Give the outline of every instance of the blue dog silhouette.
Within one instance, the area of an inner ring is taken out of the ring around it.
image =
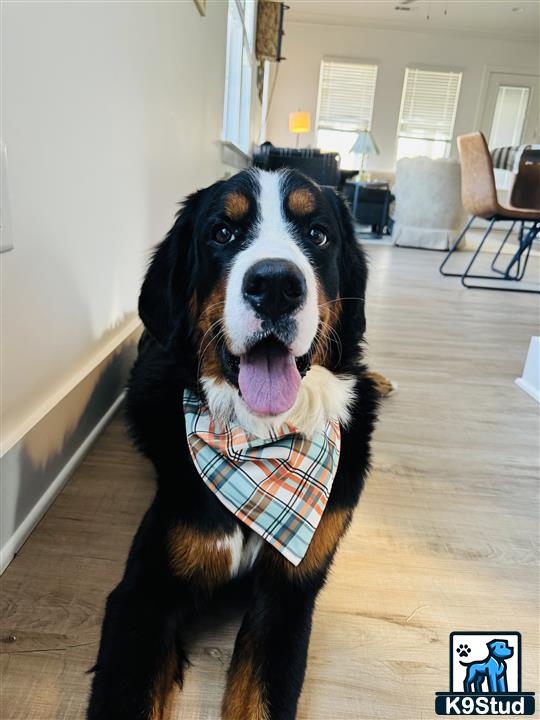
[[[473,661],[468,663],[461,661],[459,663],[467,668],[466,674],[463,685],[465,693],[482,693],[482,684],[486,678],[488,682],[488,692],[493,693],[508,692],[506,675],[507,669],[505,659],[512,657],[513,653],[513,648],[509,647],[506,640],[495,639],[486,644],[489,651],[488,657],[484,660],[480,661]]]

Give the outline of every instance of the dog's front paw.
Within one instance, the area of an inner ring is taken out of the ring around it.
[[[371,379],[375,386],[377,392],[379,396],[383,398],[388,396],[394,392],[398,387],[397,383],[389,379],[383,375],[377,372],[372,371],[368,373],[368,377]]]

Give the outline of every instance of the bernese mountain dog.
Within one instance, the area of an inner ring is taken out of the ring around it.
[[[362,361],[367,267],[346,204],[333,189],[321,187],[295,171],[270,172],[249,169],[187,197],[170,232],[155,251],[141,290],[138,308],[145,328],[128,385],[126,404],[130,428],[137,447],[155,464],[158,491],[135,536],[121,582],[108,597],[87,717],[91,720],[156,720],[162,717],[169,692],[181,684],[188,661],[184,638],[194,618],[224,588],[240,581],[246,606],[228,673],[222,708],[223,720],[293,720],[302,687],[315,600],[325,582],[339,542],[349,524],[369,468],[370,444],[378,396],[377,386]]]

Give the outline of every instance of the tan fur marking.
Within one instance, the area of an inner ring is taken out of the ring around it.
[[[169,533],[169,557],[172,569],[175,574],[187,578],[195,578],[205,585],[211,588],[223,583],[230,578],[232,560],[230,548],[224,547],[219,547],[218,542],[224,539],[222,535],[215,533],[204,534],[187,526],[177,526]]]
[[[230,219],[236,221],[240,220],[248,213],[249,207],[249,200],[244,194],[235,191],[230,193],[225,197],[224,204],[224,212]]]
[[[196,293],[195,294],[194,292],[189,301],[189,312],[192,319],[194,321],[196,320],[198,311],[198,305]]]
[[[327,368],[331,355],[332,345],[335,346],[338,341],[337,336],[333,332],[338,322],[341,312],[341,301],[339,297],[334,301],[329,301],[323,290],[319,286],[318,295],[320,327],[318,331],[313,355],[311,365],[320,365]]]
[[[296,579],[303,579],[321,570],[329,557],[336,548],[347,527],[352,515],[351,510],[328,510],[324,512],[312,539],[306,554],[298,566],[295,566],[280,555],[279,560],[289,577]]]
[[[150,713],[149,720],[162,720],[173,685],[175,677],[178,673],[177,657],[175,651],[171,650],[162,667],[155,678],[152,693],[152,707]]]
[[[374,383],[377,391],[381,397],[386,397],[392,393],[395,389],[392,381],[387,378],[383,375],[377,372],[370,372],[366,374]]]
[[[256,662],[250,647],[249,646],[242,649],[242,661],[238,663],[233,662],[229,671],[226,689],[222,705],[222,720],[270,720],[267,705],[264,697],[265,693],[260,680]]]
[[[294,214],[300,216],[304,216],[314,211],[315,207],[315,199],[311,191],[304,188],[292,190],[287,199],[287,205],[289,210]]]
[[[200,333],[200,343],[199,354],[201,375],[218,379],[222,379],[222,368],[216,352],[218,343],[222,341],[216,339],[223,329],[223,318],[225,302],[225,282],[221,279],[201,307],[197,323]]]

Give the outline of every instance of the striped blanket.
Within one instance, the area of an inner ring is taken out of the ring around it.
[[[491,151],[491,155],[494,168],[505,170],[516,173],[518,172],[521,159],[524,152],[533,154],[540,153],[540,145],[519,145],[521,146],[499,147]]]

